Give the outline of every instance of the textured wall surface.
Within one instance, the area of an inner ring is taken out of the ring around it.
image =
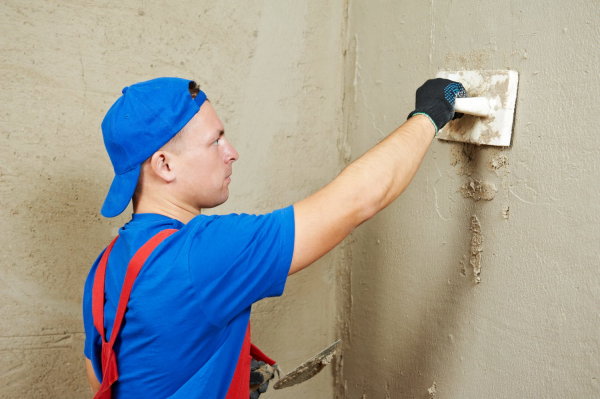
[[[0,398],[80,398],[88,395],[83,368],[80,297],[90,263],[128,216],[107,221],[98,212],[113,174],[98,131],[102,116],[126,84],[162,75],[196,78],[211,98],[241,156],[234,169],[230,201],[211,212],[266,212],[301,199],[334,177],[343,164],[357,157],[402,122],[412,107],[415,88],[441,69],[513,69],[521,72],[512,148],[484,148],[436,141],[412,185],[397,202],[358,229],[339,249],[289,280],[284,297],[258,303],[253,313],[253,339],[288,371],[342,334],[345,339],[343,361],[306,383],[284,391],[268,393],[265,398],[329,398],[336,393],[339,398],[455,398],[596,397],[600,395],[600,233],[598,104],[600,22],[596,0],[552,1],[356,1],[348,2],[318,1],[234,2],[183,1],[174,6],[145,1],[5,1],[0,6],[0,73],[2,78],[0,136],[3,161],[0,165],[0,267]],[[472,195],[476,187],[489,187],[487,201]]]
[[[111,221],[100,217],[99,210],[113,173],[103,147],[99,126],[105,112],[127,84],[159,76],[180,76],[196,79],[210,96],[242,158],[234,166],[230,202],[212,212],[266,212],[299,200],[332,178],[340,169],[337,145],[341,130],[343,8],[333,1],[278,2],[194,1],[164,2],[134,1],[5,1],[0,6],[0,72],[2,76],[0,134],[3,161],[0,165],[0,239],[3,244],[0,254],[0,398],[80,398],[88,396],[82,352],[83,340],[80,304],[84,279],[91,263],[129,215]],[[318,265],[290,279],[283,299],[265,301],[254,308],[254,340],[288,371],[333,340],[335,332],[335,272],[341,256],[333,252]],[[326,371],[308,383],[266,397],[332,397],[333,391],[332,373]]]
[[[346,67],[346,111],[353,159],[401,122],[412,108],[414,89],[441,69],[513,69],[521,72],[512,147],[504,150],[435,141],[412,185],[397,202],[355,232],[350,248],[351,272],[342,288],[346,295],[346,340],[340,398],[600,398],[600,208],[599,193],[600,171],[598,123],[600,17],[596,0],[560,1],[356,1],[350,3],[349,61]],[[471,182],[477,188],[477,181],[496,186],[494,199],[476,201],[463,195]],[[481,264],[480,283],[475,284],[472,264]]]

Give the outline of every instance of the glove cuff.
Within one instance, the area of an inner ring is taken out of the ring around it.
[[[423,115],[427,117],[431,122],[433,125],[435,129],[435,132],[434,137],[438,135],[439,129],[436,123],[430,115],[424,112],[415,110],[410,113],[407,118],[408,119],[415,115]]]

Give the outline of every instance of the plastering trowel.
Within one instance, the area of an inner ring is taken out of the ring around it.
[[[465,114],[462,118],[456,119],[448,123],[438,134],[438,138],[442,140],[464,142],[480,145],[510,146],[517,93],[518,81],[518,72],[509,70],[499,70],[479,71],[474,70],[470,71],[442,71],[438,73],[437,77],[453,80],[462,83],[470,97],[456,99],[455,108],[456,112]]]
[[[286,388],[303,382],[311,378],[317,374],[328,364],[332,361],[336,350],[341,341],[342,340],[337,340],[325,349],[310,359],[303,363],[294,370],[287,374],[274,384],[274,389]]]

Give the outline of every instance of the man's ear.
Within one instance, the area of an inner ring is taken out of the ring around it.
[[[173,155],[165,151],[159,150],[152,155],[150,159],[150,167],[155,175],[160,179],[161,179],[165,182],[169,183],[175,180],[175,173],[172,167],[171,163]]]

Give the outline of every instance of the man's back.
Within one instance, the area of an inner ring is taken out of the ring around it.
[[[106,297],[104,325],[109,339],[127,264],[133,255],[150,237],[164,229],[175,229],[179,230],[157,247],[147,260],[134,285],[123,325],[115,346],[120,377],[113,389],[114,397],[214,397],[223,397],[236,365],[248,323],[251,304],[264,297],[280,295],[283,291],[293,251],[293,208],[289,208],[262,216],[240,215],[214,216],[198,216],[186,225],[176,220],[158,214],[137,214],[120,230],[118,239],[110,255],[105,283]],[[91,359],[97,376],[100,377],[100,338],[91,318],[91,289],[97,261],[92,268],[86,284],[83,303],[86,332],[85,355]]]

